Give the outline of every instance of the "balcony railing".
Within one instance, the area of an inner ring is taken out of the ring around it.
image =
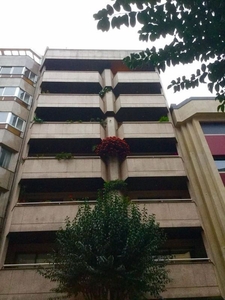
[[[30,57],[39,64],[40,64],[41,60],[41,56],[40,56],[37,54],[32,50],[28,48],[1,48],[0,51],[0,55],[5,56],[23,56],[25,55]]]
[[[105,138],[104,129],[99,123],[92,123],[88,122],[82,123],[60,123],[54,122],[56,123],[52,123],[34,124],[33,126],[31,135],[31,139],[33,138],[37,139],[38,138],[46,138],[50,139],[62,138],[66,139],[71,138],[71,139],[80,138],[93,138],[91,139],[98,138]]]
[[[168,284],[167,289],[162,295],[163,298],[176,299],[186,298],[187,296],[193,299],[208,297],[221,297],[213,265],[208,258],[197,258],[199,259],[171,260],[170,263],[167,267],[170,271],[169,275],[172,281]],[[3,283],[0,288],[0,297],[13,297],[13,295],[17,295],[26,300],[31,299],[31,295],[36,295],[42,300],[54,295],[49,291],[55,286],[55,283],[49,281],[36,272],[37,267],[49,267],[49,264],[6,264],[0,272],[0,279]]]
[[[58,160],[54,158],[29,158],[25,160],[23,173],[22,177],[23,179],[42,178],[101,178],[106,180],[106,168],[104,162],[98,157],[91,158],[89,157],[77,157],[79,158],[65,159]]]
[[[10,230],[11,232],[32,231],[58,230],[58,228],[64,225],[67,215],[71,220],[76,216],[79,205],[83,205],[84,201],[65,201],[61,202],[53,202],[19,203],[14,208]],[[195,203],[188,201],[181,200],[177,201],[166,201],[168,200],[154,202],[150,201],[134,200],[134,202],[137,202],[141,209],[145,207],[150,214],[155,214],[157,222],[159,222],[161,227],[200,227],[201,225],[196,208]],[[90,205],[94,205],[97,201],[89,201]]]
[[[177,156],[144,156],[134,157],[130,156],[122,163],[122,179],[125,180],[129,177],[160,177],[165,176],[163,177],[172,176],[186,176],[186,171],[185,173],[183,162],[181,157]]]
[[[175,135],[172,124],[168,122],[147,122],[135,123],[123,122],[123,123],[118,130],[118,136],[121,138],[158,138],[156,139],[163,138],[175,138]]]
[[[3,265],[3,269],[17,269],[30,268],[30,269],[42,267],[47,267],[51,268],[52,264],[53,263],[34,263],[12,264],[5,264]],[[188,264],[206,262],[211,262],[209,258],[183,258],[179,259],[170,259],[168,260],[168,264],[175,264],[186,263]],[[159,262],[161,261],[159,260],[158,260]]]

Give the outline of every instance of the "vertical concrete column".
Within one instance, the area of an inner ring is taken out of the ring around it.
[[[117,136],[117,132],[118,126],[117,122],[114,116],[115,112],[115,97],[112,91],[109,91],[104,94],[103,100],[105,108],[105,113],[109,116],[106,118],[107,124],[106,131],[106,135],[107,137],[112,136]],[[109,181],[114,180],[116,180],[120,178],[120,165],[119,161],[117,157],[109,157],[107,160],[107,176]],[[111,71],[112,70],[105,69],[102,74],[103,82],[105,87],[113,87],[113,75]]]
[[[116,157],[109,157],[107,161],[107,171],[108,179],[109,181],[114,180],[116,180],[120,178],[120,166],[119,159]],[[116,119],[113,117],[107,117],[107,121],[106,134],[107,137],[112,136],[116,136],[117,134],[117,129],[118,127]]]
[[[115,97],[112,91],[107,91],[109,92],[106,92],[103,98],[103,100],[105,107],[105,112],[110,113],[108,112],[114,113],[114,109]],[[113,84],[113,75],[111,71],[107,69],[103,71],[102,76],[104,87],[107,87],[112,88]]]
[[[119,161],[117,157],[109,157],[107,163],[107,171],[108,181],[110,181],[120,179],[120,166]]]
[[[107,137],[112,136],[117,136],[117,131],[118,127],[116,119],[113,117],[107,117],[106,119],[107,123],[106,130],[106,135]]]

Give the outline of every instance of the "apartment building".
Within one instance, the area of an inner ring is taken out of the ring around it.
[[[22,149],[15,159],[17,166],[12,187],[8,189],[10,197],[3,229],[0,256],[2,269],[0,271],[0,299],[9,300],[15,299],[32,300],[47,299],[53,295],[50,290],[54,285],[36,272],[37,265],[44,263],[48,252],[54,247],[55,232],[63,225],[66,217],[74,218],[79,205],[85,197],[94,203],[98,189],[102,188],[104,182],[117,179],[124,180],[128,185],[128,195],[131,200],[148,209],[149,213],[154,213],[159,224],[166,232],[168,239],[162,252],[173,255],[169,267],[172,280],[163,294],[163,299],[223,299],[224,293],[221,278],[222,271],[216,270],[221,259],[216,262],[214,252],[215,247],[211,247],[211,238],[216,226],[211,228],[201,211],[203,205],[198,200],[199,195],[191,171],[196,165],[189,168],[188,147],[182,139],[180,123],[176,120],[183,109],[177,107],[172,110],[172,119],[163,93],[158,73],[151,65],[139,70],[131,71],[123,65],[122,58],[130,53],[126,51],[73,50],[47,49],[39,69],[33,69],[26,67],[35,74],[40,75],[32,94],[28,87],[21,86],[30,96],[34,95],[33,106],[23,119],[27,124],[27,131],[19,130],[23,138]],[[105,161],[93,152],[93,146],[99,144],[102,139],[111,136],[115,136],[126,140],[130,147],[130,155],[122,162],[115,158]],[[183,125],[191,116],[184,116]],[[7,167],[2,166],[3,170],[10,171]],[[216,178],[221,181],[218,173]],[[9,83],[12,87],[17,84]],[[174,128],[172,120],[176,123]]]
[[[225,130],[224,113],[216,111],[219,104],[214,98],[203,98],[199,97],[188,99],[178,105],[173,105],[171,108],[173,118],[173,122],[176,127],[176,132],[179,145],[185,164],[188,176],[190,179],[190,188],[196,203],[206,238],[209,242],[208,254],[215,266],[218,280],[220,284],[222,293],[224,298],[225,292],[225,258],[224,254],[225,248],[225,195],[224,191],[225,177]]]
[[[5,214],[9,199],[16,169],[19,158],[24,137],[28,122],[27,122],[32,104],[35,90],[35,86],[39,69],[39,65],[40,57],[32,51],[28,49],[0,49],[0,130],[0,233],[3,225]]]

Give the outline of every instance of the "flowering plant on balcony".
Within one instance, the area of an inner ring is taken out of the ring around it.
[[[95,148],[95,153],[103,158],[113,157],[117,157],[121,160],[125,159],[128,154],[129,156],[130,150],[129,145],[123,140],[115,136],[111,136],[113,137],[108,137],[102,140],[100,144]]]

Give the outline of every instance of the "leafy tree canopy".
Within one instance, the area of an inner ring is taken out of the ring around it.
[[[208,89],[212,92],[216,92],[217,98],[220,102],[218,109],[224,111],[225,105],[225,0],[152,0],[148,1],[144,0],[112,0],[113,4],[107,6],[93,16],[98,21],[97,28],[103,31],[107,31],[111,28],[119,28],[123,25],[133,27],[139,22],[140,27],[139,34],[139,40],[153,43],[160,38],[164,38],[169,35],[172,37],[171,42],[163,48],[157,49],[153,47],[139,53],[133,53],[124,60],[128,67],[135,68],[150,63],[157,67],[160,71],[164,71],[167,66],[191,63],[196,60],[201,62],[201,68],[196,70],[189,78],[183,77],[172,80],[169,87],[173,87],[175,92],[185,89],[197,87],[200,83],[207,83]]]
[[[52,268],[44,269],[41,272],[45,277],[57,282],[58,286],[54,291],[60,293],[65,293],[69,296],[82,294],[85,300],[134,300],[145,299],[145,292],[157,297],[165,289],[165,285],[169,282],[168,276],[168,272],[165,268],[167,261],[164,256],[162,260],[157,252],[165,241],[165,237],[155,220],[154,215],[148,215],[145,209],[140,211],[138,207],[132,204],[117,192],[113,193],[111,189],[109,193],[105,188],[102,193],[98,198],[96,205],[92,207],[87,203],[79,208],[77,215],[73,221],[67,220],[65,228],[58,231],[57,236],[57,251],[50,256],[53,263]]]

